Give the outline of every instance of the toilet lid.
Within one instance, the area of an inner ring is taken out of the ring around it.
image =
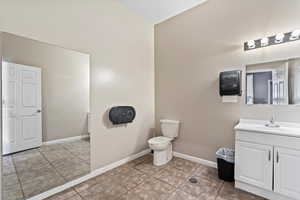
[[[148,142],[150,143],[148,144],[158,144],[170,142],[172,139],[167,137],[160,136],[158,137],[151,138]]]

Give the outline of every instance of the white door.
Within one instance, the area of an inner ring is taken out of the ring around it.
[[[269,190],[272,190],[273,162],[273,147],[271,146],[252,143],[238,141],[236,144],[235,165],[235,180],[236,180],[256,186]]]
[[[2,96],[3,102],[3,154],[7,154],[32,148],[40,146],[42,142],[41,106],[41,69],[39,68],[4,62],[2,72],[3,70],[2,77],[3,82],[2,86],[3,92]]]
[[[14,65],[10,65],[7,63],[3,63],[2,66],[2,101],[3,107],[2,105],[3,125],[3,154],[5,154],[16,151],[17,147],[17,134],[18,130],[17,113],[17,106],[18,102],[17,98],[18,88],[18,79],[19,79],[16,67]]]
[[[274,168],[274,191],[283,195],[285,195],[292,198],[299,199],[300,199],[300,175],[299,171],[300,167],[300,151],[286,148],[276,147],[274,151],[275,155]]]

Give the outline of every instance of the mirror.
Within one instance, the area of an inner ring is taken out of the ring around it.
[[[2,144],[2,192],[4,200],[27,199],[90,173],[90,146],[88,125],[89,111],[89,92],[90,88],[89,73],[90,55],[82,53],[7,33],[2,33],[2,71],[2,121],[3,125]]]
[[[293,59],[280,60],[280,61],[264,63],[255,64],[246,66],[246,104],[266,104],[281,105],[296,104],[300,104],[300,58],[291,58]]]

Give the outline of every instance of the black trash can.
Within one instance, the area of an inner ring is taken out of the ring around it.
[[[230,182],[233,182],[234,180],[234,151],[233,149],[225,148],[220,148],[216,153],[217,158],[218,174],[219,179]]]

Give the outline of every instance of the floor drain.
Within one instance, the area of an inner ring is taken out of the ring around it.
[[[195,178],[193,177],[189,179],[189,182],[192,183],[197,183],[199,181]]]

